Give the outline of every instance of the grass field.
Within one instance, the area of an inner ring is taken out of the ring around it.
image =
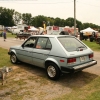
[[[82,42],[83,42],[93,50],[96,51],[100,51],[100,45],[95,42],[96,41],[91,42],[87,40],[88,41],[83,40]]]
[[[14,38],[16,37],[16,35],[12,35],[12,33],[8,32],[7,33],[7,37]],[[0,31],[1,34],[3,32],[1,31]]]
[[[12,33],[8,32],[7,33],[7,37],[14,38],[16,37],[15,33],[13,36]]]
[[[7,66],[11,66],[12,65],[9,59],[8,50],[6,49],[0,48],[0,67]]]
[[[59,86],[63,83],[64,84],[66,85],[62,87],[67,87],[71,89],[71,90],[68,94],[68,91],[65,91],[67,92],[63,95],[61,95],[59,94],[58,98],[54,98],[51,100],[100,100],[100,76],[94,74],[83,72],[85,73],[80,73],[76,74],[73,78],[67,77],[67,81],[61,82],[60,82],[61,84]],[[12,66],[14,65],[10,62],[10,58],[8,54],[8,50],[6,49],[0,48],[0,67],[7,66],[9,67]],[[89,46],[92,50],[96,51],[100,51],[100,46],[98,43],[97,45],[95,41],[93,42],[87,41],[83,41],[85,44]],[[6,96],[10,96],[14,99],[11,100],[23,100],[18,98],[23,98],[21,97],[22,95],[20,97],[19,94],[16,98],[16,95],[11,95],[11,93],[10,92],[6,92],[5,94],[5,98]],[[8,37],[14,37],[16,36],[9,33],[7,33]],[[44,88],[45,86],[48,82],[48,79],[45,79],[45,82],[46,84],[44,84]],[[10,82],[9,82],[7,87],[6,88],[9,88],[10,86]],[[25,85],[24,81],[22,85],[21,83],[20,86],[21,88],[24,84]],[[28,95],[27,93],[28,96],[32,94],[28,91]],[[5,87],[0,86],[1,89],[5,88]],[[38,80],[37,79],[37,78],[33,80],[34,81]],[[41,93],[37,95],[42,95],[41,97],[43,96]],[[49,83],[54,84],[52,81]],[[13,87],[15,83],[13,81]],[[51,95],[51,97],[53,93],[54,95],[54,91]],[[22,82],[19,79],[20,83]],[[24,97],[25,94],[23,94],[23,97]],[[58,90],[58,92],[60,91],[62,90]],[[53,87],[49,87],[52,88],[53,90]],[[18,91],[19,93],[20,88]],[[41,83],[41,82],[42,81],[38,82]],[[2,100],[4,100],[3,97]],[[56,84],[59,82],[55,83]],[[16,92],[18,95],[17,91]],[[43,99],[39,99],[41,100]],[[28,79],[29,81],[29,78]],[[33,89],[34,91],[34,88]]]
[[[56,100],[100,100],[100,77],[98,77],[92,80],[92,81],[88,83],[84,86],[82,88],[78,88],[78,87],[74,89],[73,90],[71,93],[66,95],[62,96],[59,98],[53,99]],[[88,77],[89,78],[84,77],[83,80],[86,79],[90,78]]]
[[[68,79],[71,77],[67,77],[68,82],[64,82],[67,84],[65,85],[69,87],[67,88],[71,88],[71,92],[67,93],[69,91],[66,91],[66,94],[62,95],[58,95],[60,96],[57,98],[51,99],[54,100],[100,100],[100,76],[94,75],[95,74],[85,73],[78,73],[78,74],[73,77],[74,78]],[[6,49],[0,48],[0,60],[1,64],[0,62],[0,67],[5,66],[12,66],[11,61],[10,63],[9,55],[7,53],[8,51]],[[14,100],[19,100],[19,99],[11,99]],[[45,79],[45,82],[49,80]],[[20,100],[23,100],[21,98]],[[45,83],[44,86],[45,88]],[[74,80],[74,84],[73,82]],[[35,79],[34,80],[35,82]],[[14,83],[13,84],[14,86]]]

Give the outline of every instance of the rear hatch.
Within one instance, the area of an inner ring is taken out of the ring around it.
[[[66,37],[59,37],[58,39],[64,48],[64,50],[67,56],[67,62],[68,66],[77,65],[83,64],[84,63],[89,62],[93,60],[93,51],[91,49],[78,39],[74,37],[68,37],[64,36]]]

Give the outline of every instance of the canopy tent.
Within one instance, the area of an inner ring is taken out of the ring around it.
[[[43,30],[45,28],[40,27],[38,28]]]
[[[93,32],[99,32],[97,31],[96,31],[89,27],[90,28],[87,28],[83,30],[79,31],[84,33],[88,32],[92,33]]]
[[[37,28],[33,27],[32,26],[31,28],[27,30],[31,31],[39,31]]]

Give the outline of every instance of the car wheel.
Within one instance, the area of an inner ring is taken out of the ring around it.
[[[50,79],[55,80],[59,79],[60,75],[60,71],[57,65],[53,63],[48,63],[46,66],[46,71],[47,75],[49,78]]]
[[[13,54],[15,53],[11,54],[10,59],[13,64],[15,64],[19,61],[18,60],[15,54]]]

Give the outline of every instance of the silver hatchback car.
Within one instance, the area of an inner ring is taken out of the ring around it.
[[[10,55],[10,59],[13,64],[17,63],[19,61],[27,63],[47,69],[46,70],[47,75],[50,79],[54,80],[58,79],[60,77],[61,73],[66,73],[70,72],[71,73],[83,70],[85,68],[90,67],[98,63],[96,62],[98,61],[93,60],[93,51],[86,45],[81,41],[75,37],[74,36],[64,35],[33,35],[35,36],[30,36],[23,44],[18,46],[14,46],[10,47],[8,54]]]

